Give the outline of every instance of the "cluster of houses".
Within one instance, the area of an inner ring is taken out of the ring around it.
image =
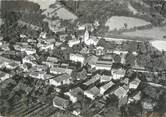
[[[92,45],[95,45],[96,55],[89,55],[88,49],[84,48],[78,53],[70,53],[69,57],[69,61],[73,63],[81,63],[81,67],[88,65],[92,71],[92,69],[99,72],[94,74],[91,73],[89,76],[84,78],[76,77],[76,82],[80,82],[81,79],[82,84],[75,87],[64,92],[65,98],[61,96],[56,96],[53,100],[53,105],[58,108],[64,110],[68,108],[68,106],[77,103],[80,93],[85,97],[92,101],[103,98],[104,99],[108,98],[112,95],[115,95],[119,101],[119,106],[127,104],[134,103],[140,101],[141,97],[141,92],[138,87],[142,81],[137,77],[131,79],[126,77],[126,71],[123,67],[115,68],[113,66],[115,59],[109,54],[103,53],[104,48],[96,45],[100,39],[94,36],[90,36],[88,30],[86,30],[84,35],[82,36],[82,40],[76,39],[73,35],[72,40],[68,40],[68,46],[72,47],[83,42],[87,48]],[[46,33],[42,32],[37,40],[30,39],[25,35],[21,34],[19,38],[27,38],[25,42],[16,42],[13,46],[15,50],[10,50],[9,45],[5,42],[2,41],[2,43],[0,47],[2,51],[0,58],[0,68],[3,70],[4,69],[16,70],[17,68],[21,69],[23,73],[27,73],[29,77],[44,80],[50,85],[54,86],[57,92],[61,93],[60,87],[68,85],[72,85],[76,84],[73,82],[72,73],[75,69],[71,68],[70,67],[69,63],[65,63],[59,64],[60,60],[59,58],[52,56],[47,56],[45,61],[43,61],[40,63],[37,62],[38,58],[40,58],[37,54],[37,50],[52,51],[56,47],[60,47],[65,41],[66,34],[59,35],[61,41],[57,41],[53,38],[47,38]],[[7,51],[13,51],[21,53],[21,60],[19,61],[14,60],[3,57],[3,54]],[[0,71],[0,80],[1,82],[14,76],[10,74]],[[82,112],[78,108],[77,111],[73,109],[73,114],[78,115]],[[101,73],[99,71],[108,71],[110,75]],[[119,54],[124,52],[117,51],[120,53]]]

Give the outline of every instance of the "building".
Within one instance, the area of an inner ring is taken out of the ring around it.
[[[75,88],[71,90],[70,91],[65,93],[68,97],[69,95],[69,97],[72,102],[73,103],[77,102],[79,97],[79,93],[83,94],[84,92],[80,87],[76,87],[78,88]]]
[[[92,36],[90,37],[89,31],[86,29],[83,37],[83,42],[87,45],[95,45],[96,46],[99,40],[99,39],[96,38],[98,37]]]
[[[42,61],[42,63],[50,67],[54,67],[54,64],[55,66],[58,62],[59,61],[58,58],[54,57],[47,57],[47,60],[46,61]]]
[[[100,79],[100,81],[101,83],[106,82],[108,82],[112,80],[112,76],[108,75],[102,75]]]
[[[90,89],[85,91],[84,90],[84,95],[92,100],[93,100],[98,96],[100,96],[100,90],[95,86]]]
[[[62,110],[65,110],[69,105],[69,101],[65,99],[58,96],[56,96],[55,98],[54,96],[53,102],[53,106]]]
[[[95,68],[96,62],[97,62],[99,57],[92,55],[93,56],[89,56],[86,61],[87,61],[88,65],[92,66],[91,67],[91,68]]]
[[[71,69],[59,67],[53,67],[51,68],[50,69],[50,73],[55,74],[64,74],[65,73],[71,75],[71,74],[73,70]]]
[[[114,92],[115,97],[116,96],[120,99],[126,96],[128,91],[123,87],[121,87],[117,88]]]
[[[66,34],[62,34],[58,37],[60,37],[60,41],[65,42],[66,41],[66,37],[69,35]]]
[[[36,60],[36,58],[34,56],[30,55],[26,56],[22,59],[22,62],[23,64],[28,63],[32,65],[32,66],[36,66],[37,65]]]
[[[126,73],[126,70],[125,70],[121,68],[119,69],[112,69],[111,72],[114,80],[118,80],[124,77]]]
[[[138,92],[134,92],[128,99],[128,102],[129,104],[134,102],[138,103],[137,102],[141,100],[141,91],[136,91]]]
[[[134,79],[134,80],[129,83],[129,88],[132,89],[137,89],[137,88],[141,82],[141,80],[137,78]]]
[[[158,104],[156,102],[151,99],[145,99],[143,100],[142,101],[142,105],[143,109],[148,110],[146,111],[151,111],[151,113],[154,109],[154,107]]]
[[[19,65],[20,64],[13,62],[11,62],[5,65],[7,66],[4,66],[8,69],[12,70],[16,69]]]
[[[54,48],[54,44],[44,44],[39,48],[42,50],[48,51],[49,50],[53,50]]]
[[[11,78],[13,76],[9,74],[4,72],[0,71],[0,83],[6,80],[7,79]]]
[[[99,56],[100,56],[105,54],[104,47],[98,46],[96,49],[96,55]]]
[[[80,62],[80,63],[84,64],[85,58],[80,54],[75,54],[71,53],[70,56],[70,60],[76,62]]]
[[[95,83],[100,80],[101,76],[98,74],[96,74],[96,75],[91,78],[91,79],[84,83],[82,83],[86,86],[89,86]]]
[[[108,71],[112,69],[112,66],[113,62],[111,61],[97,61],[95,65],[95,69],[98,70],[108,70]]]
[[[102,95],[109,89],[116,84],[111,81],[110,82],[100,87],[100,94],[102,94]]]
[[[36,54],[36,49],[30,48],[26,48],[22,49],[21,47],[21,51],[26,51],[24,52],[28,55]]]
[[[42,71],[32,71],[34,72],[30,72],[29,76],[33,78],[42,79],[44,80],[44,75],[45,77],[46,72]]]
[[[74,47],[72,46],[76,45],[80,43],[80,40],[76,39],[72,39],[74,40],[69,40],[68,43],[69,47]]]
[[[41,32],[39,37],[45,39],[46,39],[47,33],[45,32]]]
[[[56,86],[67,85],[71,83],[70,79],[72,78],[67,74],[63,74],[61,75],[60,75],[54,78],[50,79],[49,78],[49,83],[52,85]]]

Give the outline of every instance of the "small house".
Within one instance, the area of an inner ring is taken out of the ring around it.
[[[70,75],[66,74],[61,74],[63,75],[60,75],[51,79],[49,79],[49,83],[52,85],[57,86],[67,85],[71,83],[70,79],[71,79]]]
[[[58,96],[56,96],[55,98],[54,96],[53,102],[53,106],[62,110],[65,110],[69,105],[69,101],[65,99]]]
[[[98,96],[100,96],[100,89],[99,89],[95,86],[90,89],[85,91],[84,90],[84,95],[91,99],[92,100],[93,100]]]

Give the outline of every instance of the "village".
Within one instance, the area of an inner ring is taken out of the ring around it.
[[[103,109],[108,105],[108,100],[112,100],[113,95],[116,101],[117,98],[117,105],[119,109],[124,106],[134,103],[136,104],[141,101],[142,96],[141,87],[141,80],[138,75],[130,77],[127,76],[127,68],[124,67],[125,63],[125,57],[129,51],[117,50],[108,51],[103,47],[98,45],[100,38],[93,36],[89,35],[88,25],[84,25],[84,27],[80,30],[85,30],[83,35],[78,36],[80,37],[75,37],[75,35],[71,35],[71,39],[67,43],[66,40],[67,34],[63,34],[59,36],[59,41],[57,41],[53,38],[48,38],[46,32],[41,32],[39,37],[35,40],[31,39],[25,35],[21,34],[20,37],[25,42],[17,42],[13,46],[14,50],[11,50],[8,43],[2,40],[1,41],[1,54],[0,61],[1,75],[0,79],[3,84],[13,77],[14,80],[15,76],[21,75],[21,77],[28,78],[36,79],[40,81],[43,81],[45,85],[53,86],[53,88],[56,93],[55,97],[52,100],[52,104],[54,107],[64,111],[68,109],[73,105],[73,109],[69,111],[76,116],[81,116],[83,110],[80,101],[87,100],[88,102],[87,108],[93,110],[93,112],[99,115],[101,114]],[[53,54],[55,48],[59,48],[62,50],[69,49],[78,44],[82,44],[83,46],[80,51],[78,50],[74,50],[73,53],[69,53],[67,60],[62,60],[57,56]],[[152,111],[156,104],[155,102],[149,102],[149,100],[145,100],[141,103],[146,110]],[[134,65],[131,69],[134,72],[146,72],[144,67],[139,66],[135,60]],[[115,39],[111,38],[117,45],[123,43],[121,42],[125,40]],[[113,53],[120,57],[120,61],[116,62],[115,58],[113,58]],[[42,61],[38,53],[49,53],[48,55],[44,54],[44,58]],[[19,56],[15,60],[10,58],[13,56]],[[137,56],[137,52],[132,52],[133,56]],[[89,48],[93,45],[93,50]]]
[[[6,37],[2,37],[7,34],[0,35],[0,102],[2,105],[0,115],[8,116],[29,117],[76,117],[111,117],[109,116],[116,117],[165,117],[166,115],[165,109],[166,104],[162,101],[166,99],[166,94],[165,90],[166,86],[165,72],[166,68],[166,55],[165,51],[160,51],[151,44],[152,38],[131,37],[119,34],[119,32],[127,31],[140,30],[143,28],[152,29],[154,24],[150,24],[127,29],[127,23],[124,23],[121,28],[108,33],[104,32],[105,28],[98,20],[94,20],[90,23],[82,23],[78,20],[74,25],[74,21],[70,24],[67,20],[63,20],[55,17],[54,10],[67,11],[68,9],[58,2],[56,8],[55,6],[41,13],[45,15],[43,26],[47,21],[48,25],[45,29],[22,20],[18,19],[14,30],[9,29],[6,32],[14,36],[7,35]],[[73,18],[77,18],[75,14],[71,13]],[[62,16],[68,18],[70,14]],[[15,30],[20,30],[14,34]],[[117,32],[113,36],[112,32]]]

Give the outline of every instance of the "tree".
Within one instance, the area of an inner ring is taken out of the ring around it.
[[[134,55],[133,56],[132,52],[128,52],[125,58],[126,62],[125,61],[126,65],[134,66],[135,62],[135,58],[136,59]]]
[[[121,63],[121,57],[120,56],[116,54],[114,57],[115,64],[116,63]]]

